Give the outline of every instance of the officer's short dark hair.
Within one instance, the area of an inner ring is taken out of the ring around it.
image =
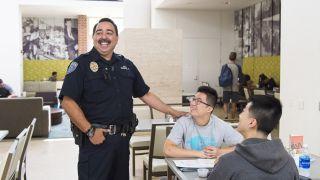
[[[207,105],[208,104],[212,107],[214,108],[216,104],[218,96],[217,97],[217,93],[216,90],[208,86],[200,86],[197,91],[198,92],[200,92],[206,94],[207,98],[206,96]]]
[[[112,24],[114,26],[116,35],[118,36],[118,30],[117,26],[114,22],[114,21],[109,18],[104,18],[100,19],[98,23],[95,24],[93,30],[93,34],[92,34],[93,36],[96,30],[97,25],[102,22],[108,22]]]
[[[231,61],[235,61],[237,56],[236,52],[232,52],[229,54],[229,58]]]
[[[53,73],[52,71],[52,76],[55,75],[57,75],[57,72],[55,70]]]
[[[248,101],[252,104],[249,108],[249,112],[251,117],[255,118],[257,121],[257,126],[258,131],[263,131],[267,136],[277,125],[278,124],[282,114],[282,107],[281,102],[277,99],[273,97],[264,95],[255,95]]]

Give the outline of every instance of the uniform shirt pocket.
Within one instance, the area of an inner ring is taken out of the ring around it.
[[[107,80],[101,75],[93,75],[95,76],[90,76],[85,79],[84,86],[84,98],[89,102],[97,103],[102,102],[110,98],[113,94],[112,88],[110,83],[107,83]]]

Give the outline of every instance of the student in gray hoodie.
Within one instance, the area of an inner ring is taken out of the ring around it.
[[[267,139],[268,134],[274,129],[279,122],[282,112],[281,102],[275,98],[266,96],[253,96],[252,98],[243,111],[239,116],[239,121],[238,130],[246,139],[240,144],[238,144],[233,152],[224,155],[219,158],[208,178],[210,180],[299,180],[299,174],[293,158],[287,153],[280,139],[270,140]]]

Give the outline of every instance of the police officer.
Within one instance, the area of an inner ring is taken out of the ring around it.
[[[124,57],[113,52],[118,40],[118,32],[116,24],[110,18],[102,18],[95,26],[93,30],[93,38],[94,46],[91,51],[78,57],[69,65],[62,89],[59,97],[62,101],[62,106],[69,116],[72,122],[80,131],[84,138],[80,140],[78,170],[78,176],[80,180],[104,180],[108,179],[124,180],[129,179],[129,141],[132,134],[133,119],[133,101],[132,97],[137,97],[150,106],[162,112],[170,114],[174,117],[178,117],[187,113],[176,111],[162,102],[158,97],[149,91],[150,89],[145,83],[141,75],[135,65],[129,60]]]

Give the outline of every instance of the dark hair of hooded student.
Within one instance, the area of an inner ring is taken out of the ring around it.
[[[281,117],[282,113],[282,107],[281,102],[277,99],[273,97],[262,95],[256,95],[251,97],[249,102],[251,103],[249,110],[250,115],[257,120],[257,123],[258,131],[264,132],[267,135],[277,126]]]

